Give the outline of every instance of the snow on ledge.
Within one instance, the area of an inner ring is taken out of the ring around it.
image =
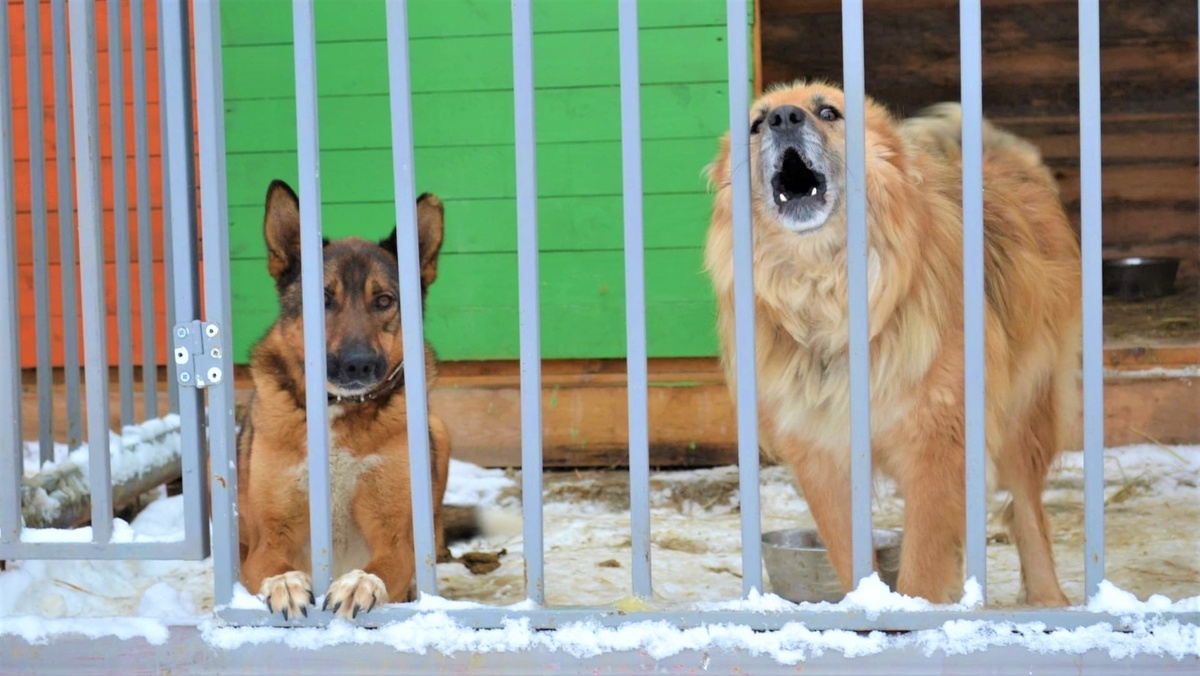
[[[77,636],[81,635],[89,639],[114,638],[125,640],[141,638],[153,645],[163,645],[170,635],[167,625],[157,619],[130,617],[89,618],[85,619],[63,618],[45,618],[37,616],[21,616],[9,618],[0,618],[0,636],[14,635],[31,644],[48,644],[52,639],[70,635]]]
[[[275,642],[295,649],[314,650],[345,644],[385,644],[398,652],[423,655],[433,650],[443,654],[515,652],[538,650],[563,653],[583,659],[614,651],[642,651],[654,659],[664,659],[685,651],[743,651],[790,666],[832,651],[849,658],[871,655],[891,649],[917,648],[929,657],[938,652],[954,656],[1000,647],[1022,647],[1033,652],[1077,654],[1101,650],[1116,660],[1144,654],[1179,659],[1200,657],[1200,627],[1164,617],[1162,612],[1189,612],[1200,608],[1200,596],[1174,602],[1157,595],[1144,602],[1106,581],[1086,610],[1120,615],[1129,620],[1134,630],[1120,633],[1104,622],[1081,628],[1048,631],[1045,624],[1037,622],[1021,624],[964,619],[947,621],[940,628],[897,634],[837,630],[813,631],[794,621],[775,631],[758,632],[742,625],[712,624],[683,630],[663,621],[634,621],[616,628],[590,623],[569,623],[554,631],[537,631],[526,618],[505,620],[498,629],[471,629],[454,620],[448,611],[479,605],[426,596],[417,601],[421,614],[374,629],[361,628],[339,619],[322,628],[274,628],[221,626],[211,618],[198,622],[201,638],[216,649],[228,650]],[[150,618],[47,619],[26,617],[0,618],[0,635],[15,635],[30,643],[45,644],[57,637],[79,635],[89,638],[141,638],[157,646],[168,640],[170,623]],[[917,610],[935,607],[924,601],[894,594],[876,579],[868,578],[840,604],[804,604],[806,609],[844,610],[854,609],[875,614],[891,610]],[[779,613],[798,606],[768,593],[720,607]],[[979,587],[970,581],[962,602],[941,608],[965,610],[978,604]],[[262,602],[239,586],[232,607],[261,608]],[[527,602],[510,606],[514,610],[525,609]],[[703,604],[695,609],[715,608],[718,604]]]
[[[1150,623],[1131,633],[1116,632],[1107,624],[1048,632],[1041,623],[1020,624],[962,620],[948,621],[941,628],[894,635],[876,631],[865,634],[841,630],[813,631],[799,622],[787,623],[779,631],[758,632],[742,625],[714,624],[682,630],[662,621],[634,622],[614,629],[591,623],[570,623],[554,631],[535,631],[527,619],[506,619],[501,628],[476,630],[462,626],[444,612],[434,611],[374,629],[359,628],[338,619],[325,628],[264,628],[220,627],[210,620],[199,625],[205,641],[217,649],[231,650],[266,643],[281,643],[294,649],[315,650],[342,644],[383,644],[403,653],[424,654],[434,650],[446,655],[465,653],[517,652],[538,649],[587,658],[614,651],[643,651],[654,659],[665,659],[684,651],[745,651],[755,656],[767,656],[781,664],[795,664],[834,651],[851,658],[915,646],[929,656],[939,651],[952,655],[1010,646],[1024,647],[1034,652],[1080,654],[1095,650],[1106,651],[1114,660],[1144,654],[1180,658],[1200,656],[1200,627],[1172,621]]]

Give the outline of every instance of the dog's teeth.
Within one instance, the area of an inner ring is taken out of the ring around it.
[[[778,198],[779,202],[787,202],[788,200],[787,196],[783,193],[779,193]]]
[[[809,194],[809,196],[815,196],[817,193],[817,188],[815,185],[811,190]]]

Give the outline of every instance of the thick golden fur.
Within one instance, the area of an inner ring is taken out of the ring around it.
[[[379,243],[353,238],[325,242],[325,269],[327,353],[333,360],[353,349],[373,355],[394,379],[363,387],[370,397],[342,393],[330,372],[329,426],[331,494],[334,528],[334,579],[323,605],[348,618],[382,603],[411,600],[415,566],[406,410],[402,365],[405,358],[400,331],[395,234]],[[268,190],[264,228],[272,274],[280,297],[280,318],[253,350],[250,367],[255,389],[238,437],[238,488],[242,583],[265,598],[271,610],[293,618],[314,602],[311,578],[304,361],[300,282],[299,212],[296,196],[287,185],[276,180]],[[442,205],[434,195],[423,195],[417,205],[422,267],[422,292],[435,280],[443,227]],[[450,454],[449,431],[439,418],[429,416],[434,487],[435,533],[442,538],[442,507]],[[427,343],[424,352],[428,388],[437,380],[437,360]]]
[[[957,601],[961,588],[965,523],[961,175],[959,107],[944,103],[902,122],[868,99],[866,116],[871,422],[875,467],[895,479],[905,499],[904,538],[897,591],[941,603]],[[751,140],[756,341],[761,434],[766,451],[792,466],[844,588],[851,586],[847,284],[845,202],[837,188],[844,185],[844,120],[820,118],[819,107],[843,108],[844,96],[835,86],[802,82],[772,90],[753,104],[748,124],[758,123]],[[1042,496],[1046,475],[1074,421],[1080,330],[1079,252],[1077,240],[1061,205],[1055,183],[1035,147],[987,124],[984,132],[987,434],[989,483],[1012,492],[1005,518],[1019,551],[1023,594],[1032,605],[1067,604],[1057,579]],[[829,169],[829,210],[822,222],[802,232],[780,216],[783,210],[772,198],[771,170],[759,161],[773,111],[787,105],[799,107]],[[730,388],[735,380],[731,200],[728,134],[708,172],[716,191],[705,261],[717,295],[719,339]]]

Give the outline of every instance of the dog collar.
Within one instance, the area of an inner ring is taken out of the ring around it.
[[[403,377],[397,381],[397,376],[402,375],[404,363],[402,360],[393,370],[384,381],[383,381],[375,388],[365,393],[359,395],[341,396],[331,394],[327,395],[327,400],[328,404],[356,403],[363,403],[387,392],[391,392],[398,388],[398,383],[403,383]]]

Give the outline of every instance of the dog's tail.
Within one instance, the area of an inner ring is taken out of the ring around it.
[[[508,537],[521,533],[522,523],[520,515],[511,512],[493,508],[486,509],[478,507],[446,504],[443,508],[443,525],[446,544],[465,541],[480,537]]]
[[[960,103],[944,102],[926,108],[903,123],[906,134],[914,143],[928,152],[939,155],[949,160],[961,162],[962,150],[962,111]],[[1059,191],[1057,182],[1046,165],[1038,148],[1033,144],[984,120],[982,130],[984,159],[1019,166],[1031,176],[1045,183],[1056,195]]]

